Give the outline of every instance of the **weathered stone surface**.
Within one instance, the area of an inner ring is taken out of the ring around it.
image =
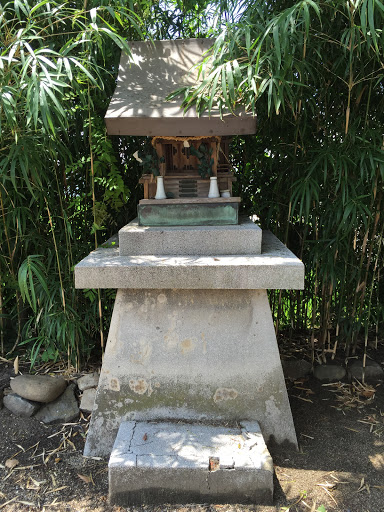
[[[263,231],[262,248],[261,254],[249,256],[164,256],[120,256],[118,248],[100,248],[92,252],[75,267],[75,288],[86,288],[173,289],[244,289],[248,290],[263,289],[302,289],[304,285],[304,264],[270,232]]]
[[[96,372],[92,372],[94,373],[87,374],[81,377],[77,380],[77,384],[80,391],[82,391],[86,390],[90,388],[93,388],[98,386],[99,378],[99,374]]]
[[[299,379],[304,377],[310,373],[312,369],[312,364],[305,360],[301,359],[302,360],[282,360],[282,365],[285,378],[286,378],[292,381]]]
[[[348,365],[348,375],[350,379],[355,378],[361,381],[364,377],[365,381],[373,381],[384,380],[384,372],[380,364],[376,362],[366,358],[366,364],[364,369],[362,360],[357,360]]]
[[[48,375],[27,375],[20,375],[11,380],[10,384],[13,391],[20,396],[29,400],[45,403],[51,402],[63,393],[67,385],[63,377],[52,377]]]
[[[94,388],[91,388],[84,390],[83,394],[81,398],[80,407],[81,410],[87,412],[92,412],[95,400],[96,394],[96,389]]]
[[[120,422],[134,419],[139,420],[233,421],[250,420],[259,422],[266,440],[273,438],[279,444],[288,441],[295,447],[297,442],[266,291],[240,290],[118,290],[99,384],[84,453],[87,456],[106,456],[110,455]]]
[[[339,381],[344,378],[346,374],[346,370],[342,366],[336,365],[329,365],[325,364],[323,365],[319,365],[314,368],[314,377],[323,382],[330,382]]]
[[[196,424],[139,422],[122,422],[117,436],[109,463],[109,490],[110,502],[125,506],[146,504],[181,503],[235,503],[272,504],[273,488],[273,464],[257,422],[241,422],[239,427],[235,428]]]
[[[78,419],[79,413],[79,408],[74,393],[75,386],[71,383],[61,396],[54,401],[42,407],[35,416],[38,420],[48,424],[53,423],[64,423],[73,421]]]
[[[29,417],[36,413],[42,404],[28,400],[14,393],[12,393],[5,396],[3,400],[4,402],[4,406],[14,414],[17,416]]]
[[[249,219],[242,219],[241,224],[234,226],[186,226],[180,227],[174,226],[165,228],[139,226],[136,219],[119,230],[119,244],[120,256],[149,255],[217,255],[253,255],[261,253],[262,229]]]

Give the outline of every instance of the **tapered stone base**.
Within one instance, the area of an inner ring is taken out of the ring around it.
[[[266,441],[272,438],[278,443],[288,442],[297,447],[297,442],[285,385],[266,290],[177,290],[120,289],[117,294],[100,380],[84,453],[88,456],[109,456],[121,422],[132,420],[173,420],[225,422],[258,421]]]

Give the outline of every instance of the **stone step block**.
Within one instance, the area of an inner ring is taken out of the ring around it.
[[[234,428],[193,423],[130,421],[121,423],[109,462],[109,495],[111,504],[126,506],[148,504],[181,503],[237,503],[272,504],[273,494],[273,463],[257,422],[241,422],[239,426]]]
[[[261,228],[248,219],[244,219],[239,225],[219,226],[183,226],[155,227],[139,226],[137,219],[131,222],[119,231],[119,247],[121,256],[151,255],[197,255],[205,256],[220,255],[248,255],[261,253],[262,233]]]

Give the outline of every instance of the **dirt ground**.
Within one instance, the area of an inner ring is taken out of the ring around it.
[[[82,418],[78,423],[46,426],[33,418],[17,418],[4,408],[0,410],[0,511],[14,512],[25,511],[115,512],[119,511],[176,512],[270,512],[297,511],[384,512],[384,385],[363,386],[347,384],[322,385],[312,377],[287,385],[300,448],[300,452],[271,447],[275,468],[274,506],[210,505],[166,505],[159,507],[144,506],[126,509],[108,504],[108,484],[107,461],[83,458],[82,454],[89,418]],[[7,387],[14,368],[8,363],[0,363],[0,389]],[[372,351],[371,356],[384,366],[384,346],[378,351]],[[9,459],[18,461],[15,467],[9,468]]]

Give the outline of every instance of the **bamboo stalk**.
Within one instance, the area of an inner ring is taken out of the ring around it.
[[[381,188],[377,196],[377,202],[375,218],[370,241],[363,280],[359,279],[359,283],[357,289],[360,293],[358,316],[361,320],[362,317],[365,297],[369,270],[372,256],[373,246],[374,246],[377,228],[380,217],[380,208],[382,196],[382,191]],[[363,244],[361,253],[360,266],[359,271],[361,276],[364,255],[365,255],[369,232],[371,219],[369,218],[366,232],[364,236]],[[372,211],[373,209],[379,175],[379,169],[377,168],[376,176],[373,195],[371,202],[371,206],[370,210]],[[355,353],[357,342],[357,333],[355,333],[355,342],[353,345],[353,353]],[[370,302],[368,308],[370,312]]]
[[[4,205],[2,193],[3,184],[0,188],[0,206],[2,214],[2,218],[9,256],[9,265],[7,265],[11,275],[14,281],[17,282],[17,277],[14,268],[14,262],[15,249],[17,241],[17,235],[15,241],[15,245],[13,250],[11,250],[10,240],[6,221]],[[20,305],[21,299],[20,295],[19,290],[16,289],[15,293],[17,314],[17,335],[14,344],[8,354],[13,353],[19,343],[21,339],[21,310]],[[13,205],[12,199],[11,204]]]
[[[93,212],[94,228],[96,224],[96,207],[95,184],[94,161],[93,149],[92,144],[92,121],[91,116],[90,93],[90,85],[88,81],[88,113],[89,131],[88,135],[90,155],[91,173],[92,200],[93,208]],[[100,289],[97,289],[98,301],[99,325],[99,330],[102,353],[104,353],[104,339],[103,324],[102,305]],[[97,235],[97,231],[98,230],[94,229],[95,245],[96,250],[98,246]]]
[[[3,308],[3,304],[2,283],[2,277],[0,273],[0,348],[1,354],[4,358],[4,327]]]
[[[64,313],[66,310],[66,305],[65,294],[64,290],[62,274],[59,253],[55,235],[53,223],[51,214],[46,196],[44,196],[44,198],[48,215],[49,222],[51,229],[52,237],[54,245],[59,278],[61,290],[61,296]]]

